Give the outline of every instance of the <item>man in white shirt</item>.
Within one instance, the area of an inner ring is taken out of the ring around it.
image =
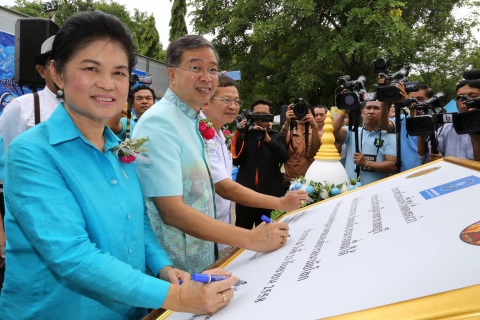
[[[19,135],[25,131],[36,125],[35,121],[34,94],[30,93],[17,98],[6,105],[0,119],[0,135],[3,139],[3,147],[0,143],[0,147],[3,148],[6,156],[9,144]],[[44,41],[41,47],[41,53],[37,55],[34,59],[37,71],[46,82],[44,90],[38,93],[40,110],[39,114],[40,118],[40,122],[46,121],[61,101],[54,92],[57,91],[51,78],[50,73],[50,57],[54,36],[53,36]],[[0,268],[4,267],[3,263],[4,259],[5,235],[2,222],[0,225]],[[0,192],[2,192],[3,186],[3,171],[0,175]],[[3,275],[2,273],[0,284],[0,290],[3,283]],[[3,200],[0,204],[3,209]],[[3,268],[0,272],[4,272]]]
[[[3,138],[5,151],[7,151],[10,143],[19,135],[35,125],[34,94],[30,93],[19,97],[10,102],[5,108],[0,118],[0,134]],[[52,45],[54,40],[54,35],[46,40],[41,47],[41,53],[35,57],[34,61],[37,71],[46,82],[45,88],[38,93],[40,110],[40,122],[46,121],[57,106],[61,101],[57,96],[57,91],[50,75],[50,57]]]
[[[215,131],[215,136],[212,140],[207,140],[211,173],[215,187],[215,201],[217,214],[216,219],[231,224],[230,206],[232,201],[251,207],[274,209],[289,211],[296,209],[298,201],[296,200],[300,195],[306,198],[306,194],[302,191],[289,192],[284,198],[278,198],[256,192],[241,185],[235,182],[231,179],[232,167],[232,157],[225,142],[225,137],[222,131],[222,127],[227,124],[233,122],[238,114],[242,102],[240,101],[237,86],[234,80],[227,76],[223,75],[218,77],[218,86],[216,91],[210,102],[203,107],[201,113],[201,118],[208,118],[213,124]],[[226,245],[218,244],[218,250],[226,249]]]

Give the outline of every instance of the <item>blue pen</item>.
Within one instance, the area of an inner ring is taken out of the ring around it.
[[[262,215],[261,218],[264,222],[268,224],[269,223],[273,223],[276,222],[271,220],[271,219],[264,215]],[[290,236],[291,235],[287,236],[290,237]]]
[[[264,222],[268,224],[268,223],[272,223],[272,220],[271,219],[264,215],[262,215],[261,218]]]
[[[207,284],[212,282],[225,280],[231,277],[227,276],[223,276],[206,274],[202,274],[194,273],[191,277],[192,281],[199,282]],[[247,282],[242,280],[238,280],[236,284],[233,286],[237,286],[247,284]]]

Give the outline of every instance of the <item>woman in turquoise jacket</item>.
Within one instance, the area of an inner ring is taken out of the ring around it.
[[[133,40],[129,30],[116,18],[98,11],[84,13],[71,17],[58,32],[53,45],[50,71],[63,101],[47,121],[20,135],[9,147],[6,164],[5,190],[6,206],[5,227],[7,240],[6,249],[6,271],[4,287],[0,299],[0,319],[58,319],[66,317],[76,319],[138,319],[145,315],[148,308],[160,308],[197,313],[212,313],[227,305],[233,295],[231,288],[237,277],[206,285],[192,282],[188,273],[172,267],[169,258],[156,239],[148,217],[133,163],[122,162],[116,149],[120,142],[105,124],[107,119],[120,112],[127,98],[130,74],[135,61]],[[215,273],[231,275],[225,271],[217,269]],[[154,276],[146,275],[146,267],[150,270]]]

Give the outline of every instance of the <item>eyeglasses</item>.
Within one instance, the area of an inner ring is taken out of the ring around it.
[[[240,107],[242,106],[244,102],[240,100],[232,100],[228,98],[221,98],[213,97],[210,99],[214,99],[222,101],[225,105],[229,105],[233,104]]]
[[[465,95],[459,95],[458,96],[457,95],[455,99],[457,102],[461,102],[464,101],[469,100],[469,97]]]
[[[194,74],[205,74],[204,72],[204,68],[197,66],[187,67],[173,66],[173,68],[177,68],[182,69],[189,70]],[[206,69],[208,74],[213,77],[218,77],[218,68],[216,67],[211,67],[207,69]]]

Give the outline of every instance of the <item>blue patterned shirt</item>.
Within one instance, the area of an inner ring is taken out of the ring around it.
[[[215,219],[214,185],[210,173],[207,148],[198,130],[199,121],[197,112],[180,99],[174,92],[168,89],[163,98],[142,115],[136,126],[134,137],[149,137],[150,139],[145,146],[149,151],[143,154],[150,159],[151,163],[136,162],[136,168],[146,200],[148,212],[155,232],[160,242],[167,252],[175,267],[192,273],[202,271],[215,261],[215,247],[214,243],[202,240],[189,235],[174,227],[165,224],[151,199],[153,197],[181,196],[184,203]]]
[[[145,265],[156,275],[164,266],[171,264],[165,251],[161,249],[151,227],[133,164],[119,163],[118,158],[110,148],[118,146],[119,140],[107,127],[104,132],[105,146],[104,153],[91,144],[79,131],[61,103],[47,121],[21,134],[9,146],[6,163],[5,192],[6,207],[5,228],[7,238],[5,283],[0,298],[0,319],[61,319],[67,316],[77,319],[138,319],[145,315],[148,308],[159,308],[164,302],[171,284],[145,274]],[[128,177],[123,175],[120,165]]]

